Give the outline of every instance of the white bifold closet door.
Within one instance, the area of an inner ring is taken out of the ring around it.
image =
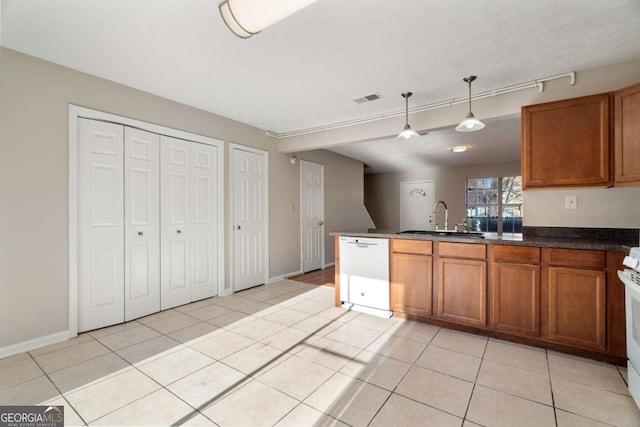
[[[78,219],[78,271],[79,287],[78,330],[82,332],[124,322],[169,308],[217,295],[218,283],[218,241],[218,169],[221,147],[172,138],[118,124],[88,119],[79,119]]]
[[[78,190],[79,194],[78,267],[79,291],[78,299],[79,307],[78,314],[79,332],[86,331],[122,322],[124,318],[124,294],[123,290],[124,264],[124,199],[123,195],[124,183],[124,137],[123,126],[93,120],[79,119],[79,167]]]
[[[125,321],[127,321],[160,311],[160,154],[159,149],[160,135],[132,128],[124,127],[124,215],[125,221],[124,236],[125,246],[124,281],[125,303],[124,307]]]
[[[217,211],[216,206],[218,185],[217,181],[218,147],[190,142],[167,136],[161,136],[161,156],[162,160],[161,187],[161,309],[167,309],[193,301],[217,295]]]
[[[79,161],[80,166],[79,181],[79,283],[79,331],[85,331],[130,320],[156,312],[160,310],[159,203],[159,135],[111,123],[85,119],[79,121],[80,130]]]

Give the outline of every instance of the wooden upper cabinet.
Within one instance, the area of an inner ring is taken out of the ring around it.
[[[612,185],[612,160],[610,138],[610,105],[612,101],[612,93],[601,94],[529,106],[522,107],[522,179],[524,188],[597,187],[604,187]]]
[[[615,92],[615,186],[640,186],[640,84],[635,85]]]

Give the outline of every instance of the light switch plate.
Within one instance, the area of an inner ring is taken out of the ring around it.
[[[577,196],[565,196],[565,209],[577,209]]]

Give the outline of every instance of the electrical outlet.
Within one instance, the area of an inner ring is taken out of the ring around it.
[[[577,209],[577,196],[565,196],[565,209]]]

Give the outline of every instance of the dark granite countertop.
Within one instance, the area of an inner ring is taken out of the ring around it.
[[[640,238],[640,229],[602,229],[558,227],[525,227],[524,233],[486,233],[484,238],[459,236],[398,234],[395,230],[382,230],[331,232],[333,236],[340,235],[358,237],[442,241],[468,243],[506,245],[541,247],[576,249],[623,251],[628,252],[630,247],[638,246]]]

